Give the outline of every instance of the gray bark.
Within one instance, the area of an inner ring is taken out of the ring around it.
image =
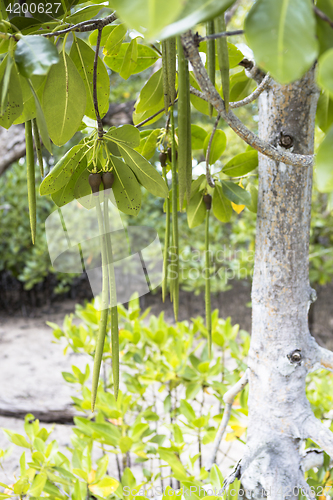
[[[333,450],[333,436],[328,429],[315,419],[305,393],[305,376],[320,363],[323,357],[308,328],[308,308],[314,296],[309,284],[308,265],[309,233],[311,210],[312,166],[291,166],[277,162],[259,154],[259,188],[255,262],[252,293],[252,334],[248,365],[249,391],[249,419],[247,443],[247,451],[241,462],[238,474],[247,493],[246,498],[266,498],[267,493],[276,500],[298,498],[297,488],[306,488],[303,474],[301,446],[304,439],[310,437],[330,454]],[[281,86],[273,82],[259,97],[259,137],[278,148],[291,147],[290,152],[301,154],[313,154],[315,110],[318,96],[314,81],[314,69],[299,81],[287,86]]]

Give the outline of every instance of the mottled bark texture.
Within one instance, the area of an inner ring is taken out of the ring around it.
[[[249,383],[249,417],[246,453],[225,482],[226,487],[239,477],[244,491],[242,498],[259,500],[267,497],[277,500],[297,499],[300,487],[308,498],[314,498],[304,479],[304,471],[312,466],[323,464],[323,454],[318,450],[305,453],[302,448],[305,439],[310,438],[333,458],[333,434],[313,414],[305,392],[305,379],[308,372],[322,367],[333,370],[333,354],[317,345],[308,328],[308,309],[316,294],[309,284],[308,256],[311,207],[313,145],[314,141],[314,123],[318,92],[314,83],[314,67],[298,82],[283,87],[272,81],[259,97],[259,137],[247,130],[231,112],[225,113],[224,103],[209,80],[191,33],[187,32],[181,38],[204,99],[211,103],[230,127],[241,137],[259,151],[259,187],[255,263],[252,294],[253,316],[251,346],[249,354],[247,376]]]

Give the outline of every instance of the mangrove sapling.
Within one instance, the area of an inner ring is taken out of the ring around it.
[[[229,71],[229,62],[228,43],[226,37],[221,37],[216,40],[218,62],[221,75],[222,90],[223,94],[225,109],[227,113],[229,110],[229,96],[230,92]],[[215,28],[218,33],[226,31],[226,27],[224,13],[215,19]]]
[[[206,326],[208,338],[208,349],[209,357],[211,357],[212,345],[212,335],[211,312],[211,304],[210,281],[210,264],[209,241],[209,216],[211,208],[212,203],[212,199],[211,195],[207,193],[203,197],[206,207],[205,230],[205,292]]]
[[[34,154],[33,145],[32,128],[32,124],[30,120],[25,122],[25,130],[26,152],[27,174],[27,183],[28,195],[29,213],[30,223],[32,242],[34,245],[36,234],[36,202],[35,179],[35,171]]]

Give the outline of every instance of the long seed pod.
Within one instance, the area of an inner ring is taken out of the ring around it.
[[[43,161],[41,145],[40,137],[38,129],[36,117],[32,121],[33,134],[37,156],[39,167],[40,167],[41,177],[44,178],[44,172]]]
[[[36,230],[36,202],[35,179],[35,173],[34,152],[33,145],[32,128],[32,124],[30,120],[25,122],[25,130],[26,152],[27,176],[28,201],[29,209],[29,214],[31,231],[32,243],[35,244]]]
[[[190,110],[190,100],[188,66],[188,62],[185,58],[180,35],[177,39],[178,67],[178,173],[180,210],[182,209],[185,193],[187,194],[187,199],[189,200],[192,173],[189,164],[191,165],[191,132],[190,125],[191,121]]]
[[[229,97],[230,93],[229,74],[229,62],[228,43],[226,37],[222,37],[216,40],[217,47],[217,51],[219,67],[221,75],[222,88],[225,107],[227,113],[229,109]],[[218,33],[226,31],[226,27],[224,13],[215,19],[215,28]]]
[[[164,249],[163,258],[163,270],[162,293],[162,299],[164,303],[166,297],[167,291],[168,278],[169,256],[170,234],[170,199],[169,197],[165,199],[166,213],[165,237]],[[163,178],[167,184],[166,168],[164,166],[163,171]]]
[[[215,64],[215,39],[207,39],[207,72],[210,79],[213,85],[215,86],[215,69],[216,71]],[[214,21],[208,21],[206,24],[206,34],[211,35],[215,33],[214,26]],[[213,110],[213,106],[209,103],[209,114],[212,118]]]
[[[168,54],[167,47],[167,42],[168,41],[164,40],[161,45],[162,45],[162,62],[163,84],[163,88],[164,104],[165,112],[167,115],[170,102],[169,86],[168,79],[168,62],[167,58]]]
[[[176,40],[174,36],[166,40],[167,48],[167,68],[168,78],[169,94],[172,105],[176,97],[176,90],[175,86],[176,78]]]
[[[205,297],[206,319],[206,327],[208,334],[208,347],[209,357],[211,357],[212,345],[212,335],[211,312],[211,305],[210,282],[210,264],[209,241],[209,217],[211,206],[212,198],[209,194],[205,194],[203,198],[206,205],[206,212],[205,235]]]
[[[177,168],[176,151],[175,130],[173,108],[171,108],[170,115],[172,146],[172,237],[173,253],[170,268],[170,285],[172,289],[172,296],[175,320],[178,321],[179,301],[179,256],[178,223],[178,207],[177,184]]]
[[[114,388],[114,395],[116,400],[117,400],[119,389],[119,339],[118,316],[116,288],[116,283],[113,263],[112,244],[110,230],[108,207],[108,197],[105,195],[104,204],[104,220],[106,235],[107,251],[108,273],[109,282],[110,300],[111,328],[112,359],[112,364]],[[104,178],[105,174],[103,174],[103,182]]]
[[[102,261],[102,290],[101,311],[101,315],[94,359],[92,383],[91,402],[92,411],[94,411],[97,393],[101,365],[107,328],[108,308],[108,281],[107,258],[107,251],[105,234],[104,232],[103,217],[100,205],[100,197],[97,192],[94,196],[99,229]]]

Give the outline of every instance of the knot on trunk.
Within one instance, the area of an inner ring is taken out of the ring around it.
[[[293,145],[293,139],[291,135],[285,134],[282,131],[280,134],[280,138],[279,142],[280,146],[286,149],[288,149],[292,147]]]
[[[292,365],[301,365],[302,359],[301,349],[296,349],[287,355],[287,357]]]

